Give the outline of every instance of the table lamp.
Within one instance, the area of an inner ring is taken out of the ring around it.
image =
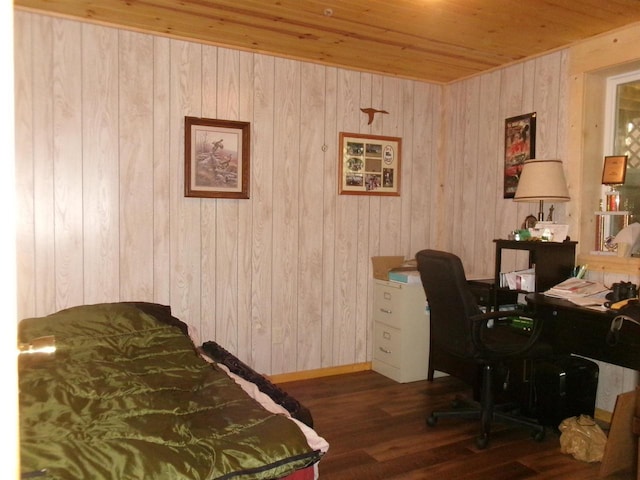
[[[565,202],[570,200],[564,174],[561,160],[547,160],[531,159],[524,162],[514,199],[517,202],[539,202],[539,210],[537,220],[544,221],[544,201],[547,200],[558,202]]]

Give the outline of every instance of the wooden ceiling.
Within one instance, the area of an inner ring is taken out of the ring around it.
[[[640,0],[269,0],[15,0],[14,5],[18,8],[163,35],[330,65],[439,83],[447,83],[468,77],[564,47],[584,39],[640,21]]]

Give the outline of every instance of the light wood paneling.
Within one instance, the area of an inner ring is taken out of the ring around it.
[[[251,279],[252,285],[251,308],[251,342],[252,348],[250,361],[259,371],[273,373],[271,360],[272,328],[272,288],[279,286],[272,277],[273,225],[273,210],[272,199],[277,190],[273,183],[278,180],[273,176],[274,153],[274,91],[276,87],[274,78],[275,58],[265,56],[255,56],[253,84],[254,108],[252,123],[252,161],[251,200],[253,207],[252,246],[252,264]],[[276,320],[279,312],[275,312]]]
[[[476,238],[477,218],[479,218],[478,191],[480,187],[478,183],[479,172],[486,160],[478,158],[479,136],[479,120],[481,116],[480,107],[480,91],[481,79],[477,77],[465,82],[465,87],[464,95],[459,103],[459,135],[454,136],[459,149],[457,153],[459,157],[458,162],[462,168],[458,168],[458,177],[456,183],[456,198],[460,200],[460,210],[454,233],[458,243],[457,248],[463,258],[477,258],[475,254],[476,242],[468,240]]]
[[[81,108],[80,127],[82,146],[82,188],[71,187],[82,194],[82,229],[81,236],[83,243],[84,296],[98,302],[104,302],[119,295],[120,281],[119,241],[121,224],[119,191],[120,187],[119,167],[121,158],[118,146],[119,130],[119,77],[123,74],[118,70],[120,65],[118,31],[111,28],[91,26],[85,23],[82,28],[81,46],[82,50]],[[125,180],[122,187],[128,188],[130,184]]]
[[[504,201],[502,197],[503,180],[502,172],[504,162],[503,158],[503,143],[482,141],[486,138],[502,138],[504,134],[504,124],[498,121],[483,122],[479,119],[479,142],[477,151],[478,159],[478,189],[476,193],[476,214],[478,220],[485,220],[475,222],[476,226],[475,238],[504,238],[504,233],[494,231],[497,222],[496,207]],[[480,92],[479,118],[500,118],[501,77],[499,71],[481,77]],[[477,275],[490,273],[489,279],[494,268],[495,245],[491,242],[475,242],[475,257],[477,261],[472,272]]]
[[[325,106],[324,113],[325,123],[323,153],[323,185],[323,219],[322,242],[323,246],[322,255],[322,320],[321,353],[321,367],[327,367],[338,364],[334,361],[333,351],[334,309],[334,300],[333,278],[335,269],[336,219],[337,197],[334,193],[338,191],[337,172],[337,162],[332,160],[338,159],[338,143],[335,138],[338,131],[338,110],[337,106],[338,84],[338,70],[334,68],[327,68],[324,75],[325,87]]]
[[[275,96],[274,123],[274,161],[273,166],[274,194],[272,198],[273,212],[273,269],[272,278],[275,288],[272,289],[274,321],[272,332],[272,368],[276,371],[296,370],[296,359],[298,307],[299,235],[299,202],[290,199],[299,199],[302,194],[299,189],[300,173],[300,139],[298,134],[291,134],[299,131],[300,116],[315,114],[300,103],[300,63],[289,60],[276,58],[275,63]]]
[[[306,63],[301,65],[300,77],[301,81],[300,149],[299,186],[300,190],[299,219],[299,247],[297,252],[299,268],[296,274],[298,289],[298,309],[296,313],[298,331],[296,340],[297,358],[297,370],[309,370],[321,365],[323,276],[322,262],[323,256],[323,236],[319,233],[324,231],[322,209],[325,187],[324,169],[325,155],[323,151],[324,139],[324,112],[326,103],[325,82],[325,67]]]
[[[35,145],[34,128],[35,122],[33,78],[34,66],[31,61],[31,55],[25,55],[14,58],[15,83],[14,92],[16,101],[15,118],[15,137],[15,155],[22,162],[15,162],[16,224],[16,243],[22,246],[23,251],[32,253],[28,255],[22,255],[16,258],[16,279],[22,288],[17,291],[18,299],[17,303],[21,308],[17,313],[19,318],[36,311],[35,282],[29,281],[34,277],[36,269],[35,246],[35,200],[34,195],[35,175],[34,162]],[[15,29],[14,50],[25,52],[32,52],[32,23],[21,17],[16,17]]]
[[[153,295],[154,301],[164,304],[171,304],[171,277],[168,273],[167,268],[171,261],[170,220],[170,211],[171,197],[170,193],[171,177],[170,148],[171,142],[170,129],[171,117],[169,100],[170,96],[170,40],[158,37],[153,40],[153,85],[145,87],[153,93],[153,131],[152,149],[153,168],[151,172],[147,172],[147,181],[153,181]]]
[[[15,45],[23,64],[34,67],[17,69],[16,79],[30,102],[18,103],[18,148],[28,167],[17,173],[22,186],[21,207],[28,217],[18,223],[24,244],[19,246],[21,265],[33,264],[34,275],[20,274],[21,315],[44,314],[79,303],[126,300],[151,300],[171,305],[175,315],[186,321],[197,340],[217,340],[261,372],[275,374],[362,363],[371,360],[371,256],[399,254],[411,259],[420,248],[448,249],[462,256],[467,272],[491,273],[495,239],[518,227],[524,212],[536,207],[502,199],[504,117],[536,110],[549,130],[560,124],[564,89],[564,58],[562,52],[446,87],[112,29],[18,11],[16,15],[22,41]],[[184,142],[184,115],[251,121],[251,199],[245,200],[185,198],[183,194]],[[403,137],[401,197],[337,195],[338,135],[341,130]],[[560,136],[544,134],[540,149],[555,154],[564,147]],[[369,125],[360,108],[371,106],[389,111]],[[94,58],[105,42],[104,63]],[[56,251],[55,263],[47,256]]]
[[[119,200],[120,215],[119,288],[121,297],[147,301],[154,301],[153,267],[154,263],[154,211],[153,192],[154,150],[153,109],[154,103],[153,90],[146,87],[153,84],[154,73],[153,62],[154,41],[152,36],[121,31],[119,37],[119,58],[118,111],[116,115],[119,122],[118,131],[119,162],[110,161],[119,167]]]
[[[84,294],[85,288],[83,262],[84,258],[83,191],[83,173],[82,142],[89,132],[83,131],[82,114],[82,24],[56,19],[53,23],[52,77],[51,81],[53,105],[52,124],[46,126],[51,134],[53,149],[52,156],[53,164],[52,168],[53,176],[47,180],[53,182],[53,198],[45,198],[44,202],[53,201],[54,211],[53,216],[54,222],[46,227],[53,227],[52,236],[54,247],[55,305],[57,309],[84,303],[88,299]],[[34,51],[36,56],[48,55],[47,49],[40,50],[40,43]],[[94,232],[86,232],[90,235]]]
[[[42,315],[56,310],[56,284],[55,269],[56,245],[54,228],[55,210],[54,179],[54,145],[53,126],[54,110],[53,95],[54,91],[53,68],[53,32],[54,20],[47,17],[34,18],[31,28],[33,44],[28,58],[33,66],[33,77],[25,80],[32,87],[33,103],[33,129],[32,133],[33,149],[33,184],[32,191],[34,206],[34,240],[33,249],[28,253],[34,257],[35,269],[20,284],[34,285],[35,303],[35,310],[28,315]],[[21,103],[18,97],[16,104],[16,111],[21,112]],[[22,310],[19,306],[19,312],[27,314],[26,305]],[[27,244],[19,243],[19,249],[25,248]],[[23,163],[21,158],[15,163]]]
[[[437,155],[436,149],[439,144],[440,106],[442,96],[438,87],[422,83],[416,83],[414,91],[414,106],[411,112],[414,121],[410,125],[412,136],[411,149],[405,144],[405,150],[412,154],[412,171],[408,174],[404,173],[403,185],[410,188],[412,201],[409,211],[408,228],[410,232],[410,246],[409,251],[414,254],[427,244],[432,245],[431,236],[434,229],[431,212],[431,192],[435,189],[436,179],[434,175],[434,166]]]

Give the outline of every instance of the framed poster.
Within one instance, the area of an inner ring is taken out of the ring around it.
[[[605,185],[621,185],[625,183],[627,162],[628,157],[625,155],[623,156],[605,156],[603,165],[602,184]]]
[[[339,136],[339,194],[354,195],[371,195],[400,196],[401,138],[395,137],[376,136],[341,132]]]
[[[516,192],[520,175],[524,162],[535,157],[535,145],[536,113],[534,112],[514,117],[507,118],[505,122],[505,148],[504,171],[504,198],[513,198]]]
[[[192,197],[249,199],[250,159],[250,123],[245,122],[189,117],[185,117],[185,197]]]

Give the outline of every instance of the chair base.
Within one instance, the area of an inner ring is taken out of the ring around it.
[[[511,406],[505,406],[501,405],[496,407],[489,422],[495,422],[521,426],[530,428],[532,437],[535,441],[539,442],[543,441],[546,435],[546,428],[535,421],[518,415],[508,411]],[[448,411],[434,411],[426,420],[427,426],[434,427],[437,423],[438,419],[443,418],[453,418],[482,419],[482,410],[479,408],[464,408]],[[476,445],[479,449],[483,449],[487,447],[489,442],[489,431],[481,431],[476,438]]]
[[[471,418],[480,420],[480,433],[476,439],[476,444],[479,449],[483,449],[488,446],[492,422],[497,422],[528,427],[532,430],[531,436],[536,441],[541,441],[545,438],[546,428],[536,420],[525,417],[519,414],[517,405],[512,403],[497,405],[493,405],[493,393],[491,387],[492,367],[486,364],[483,368],[483,385],[480,402],[473,402],[471,407],[460,408],[444,411],[434,411],[427,419],[427,425],[431,427],[435,426],[439,418]]]

